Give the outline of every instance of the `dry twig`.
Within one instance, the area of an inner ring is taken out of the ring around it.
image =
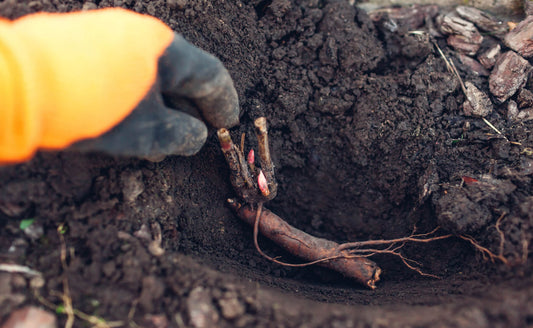
[[[499,235],[500,239],[499,252],[499,256],[502,256],[503,258],[504,249],[505,237],[500,227],[501,222],[505,216],[507,214],[503,212],[497,220],[495,226],[495,228]]]

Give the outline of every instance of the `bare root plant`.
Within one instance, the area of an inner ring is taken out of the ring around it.
[[[400,238],[351,242],[341,244],[325,239],[316,237],[306,233],[290,225],[284,220],[264,207],[263,204],[276,196],[277,186],[274,176],[274,167],[270,155],[266,119],[262,117],[255,120],[255,130],[258,141],[258,145],[260,164],[255,163],[255,150],[251,149],[245,159],[244,152],[244,134],[241,138],[240,148],[234,144],[228,130],[222,128],[218,132],[218,136],[222,150],[230,169],[230,180],[241,201],[234,199],[228,199],[228,204],[236,213],[239,218],[253,227],[253,239],[256,250],[264,257],[273,262],[284,266],[295,267],[303,267],[317,264],[337,271],[348,277],[353,279],[372,289],[376,288],[375,283],[380,280],[381,270],[377,264],[367,258],[379,254],[388,254],[398,257],[406,267],[423,276],[439,278],[435,275],[423,272],[420,263],[403,255],[400,251],[406,243],[427,243],[450,238],[453,234],[436,235],[438,227],[427,233],[417,233],[415,228],[409,236]],[[260,247],[258,241],[259,233],[276,243],[290,253],[305,260],[305,263],[288,263],[266,254]],[[470,243],[485,256],[493,261],[497,259],[507,264],[507,261],[503,255],[503,245],[500,254],[496,255],[469,236],[458,236]],[[503,234],[499,227],[501,217],[495,225],[503,241]]]

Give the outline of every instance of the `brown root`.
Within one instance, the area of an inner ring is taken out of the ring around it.
[[[352,278],[373,289],[375,288],[375,282],[379,281],[381,270],[375,263],[366,258],[379,254],[388,254],[396,256],[403,262],[405,266],[423,276],[434,278],[440,278],[435,275],[423,272],[420,268],[421,264],[404,256],[398,251],[408,242],[425,243],[450,238],[451,234],[436,236],[432,236],[439,228],[427,233],[419,234],[413,233],[407,237],[385,240],[373,240],[338,244],[332,241],[312,236],[290,225],[278,216],[263,207],[262,202],[255,207],[250,205],[241,205],[235,200],[231,199],[227,201],[240,218],[254,227],[254,245],[258,252],[264,257],[273,262],[284,266],[295,267],[303,267],[317,264],[338,271],[347,277]],[[281,261],[266,254],[260,247],[258,243],[258,236],[259,232],[276,243],[292,254],[307,260],[308,262],[295,264]],[[388,247],[382,248],[368,247],[385,245]]]
[[[254,227],[254,239],[256,247],[261,254],[270,260],[276,263],[287,266],[305,266],[313,264],[317,264],[334,270],[342,274],[359,282],[372,289],[376,288],[375,284],[380,278],[381,269],[372,261],[364,257],[351,255],[348,251],[338,251],[338,244],[332,241],[312,236],[290,225],[278,216],[260,205],[255,209],[248,205],[241,205],[234,200],[229,200],[229,204],[236,212],[241,219]],[[263,235],[282,247],[290,253],[310,262],[301,264],[291,264],[280,261],[265,254],[259,247],[257,240],[257,236],[259,232]]]

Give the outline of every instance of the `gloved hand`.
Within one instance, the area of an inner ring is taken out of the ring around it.
[[[238,125],[239,109],[237,95],[229,74],[218,59],[190,44],[159,20],[122,9],[109,8],[101,10],[63,14],[42,13],[26,16],[14,21],[0,21],[0,162],[18,162],[30,158],[37,149],[72,149],[84,151],[102,151],[112,154],[154,159],[173,154],[192,155],[202,147],[207,136],[205,121],[216,128]],[[187,113],[179,111],[177,107],[187,108]]]

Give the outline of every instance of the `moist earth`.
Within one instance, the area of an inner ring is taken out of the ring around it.
[[[242,222],[225,205],[226,198],[234,196],[227,167],[213,132],[202,150],[193,157],[170,157],[160,162],[67,152],[41,152],[27,163],[0,168],[0,262],[22,264],[42,273],[45,283],[40,289],[24,275],[0,272],[0,319],[27,303],[44,307],[42,299],[60,305],[64,279],[68,279],[73,308],[109,321],[121,320],[125,326],[168,327],[522,327],[533,324],[533,287],[529,255],[533,220],[531,122],[509,122],[501,105],[486,118],[503,134],[498,134],[481,119],[463,116],[464,96],[456,78],[448,72],[433,43],[402,28],[394,34],[346,1],[325,0],[295,1],[282,0],[244,1],[70,1],[66,0],[14,1],[0,2],[0,15],[11,19],[38,11],[61,12],[119,6],[158,17],[194,44],[218,56],[231,73],[242,104],[241,124],[230,132],[238,140],[244,132],[246,149],[254,148],[253,120],[260,116],[268,117],[271,149],[279,185],[278,196],[266,206],[293,225],[309,233],[339,242],[404,237],[414,232],[428,232],[440,225],[439,234],[468,237],[506,261],[488,258],[466,240],[456,237],[425,244],[407,244],[401,253],[420,264],[422,272],[437,275],[439,279],[425,277],[407,268],[398,257],[384,255],[372,257],[385,271],[375,292],[320,267],[292,268],[279,266],[260,256],[254,247],[251,228]],[[298,261],[267,240],[260,238],[261,247],[272,256],[281,256],[284,261]],[[488,90],[488,80],[459,65],[460,75]],[[153,251],[149,240],[160,225],[164,255]],[[65,269],[60,262],[61,234],[69,254]],[[30,230],[20,228],[21,219],[34,219]],[[454,57],[441,39],[439,43],[447,55]],[[75,326],[89,325],[78,318]]]

